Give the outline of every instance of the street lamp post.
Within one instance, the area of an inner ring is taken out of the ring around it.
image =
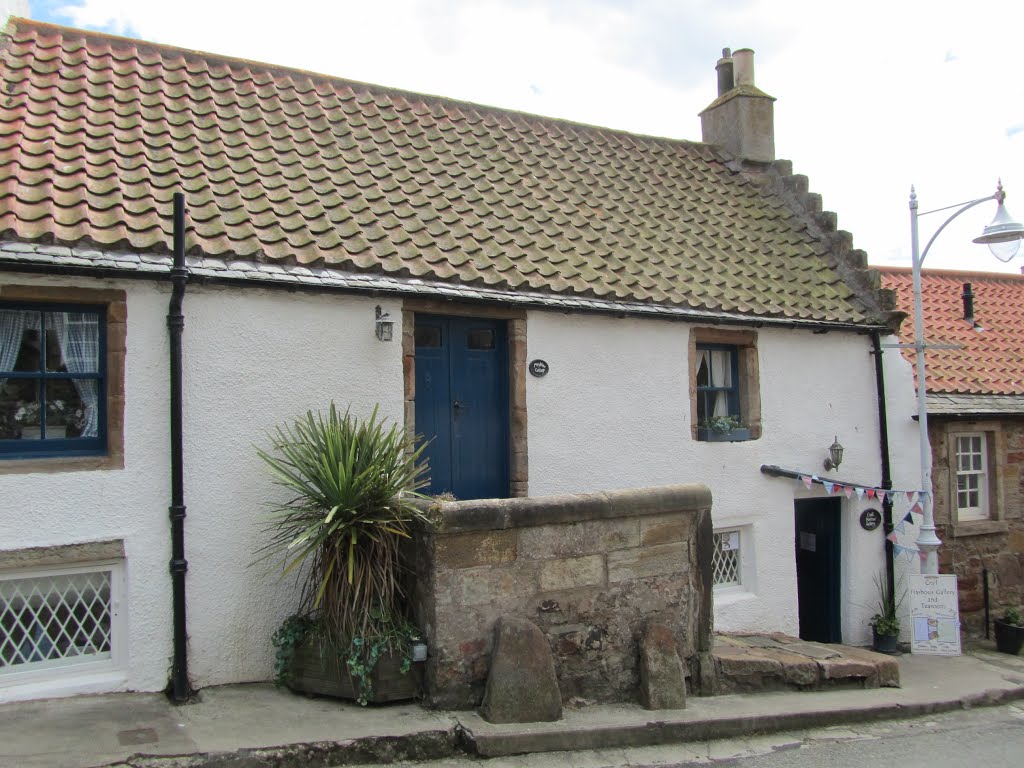
[[[917,395],[923,520],[917,541],[918,550],[924,554],[921,565],[921,574],[938,575],[938,560],[937,551],[941,543],[935,532],[930,471],[930,452],[927,419],[925,353],[927,346],[924,340],[921,266],[936,238],[949,223],[967,210],[993,199],[999,204],[995,218],[973,242],[988,245],[992,254],[1003,261],[1009,261],[1016,256],[1024,235],[1024,226],[1011,218],[1004,208],[1005,195],[1000,181],[994,194],[980,199],[919,214],[916,191],[911,187],[910,203],[915,335],[913,347],[916,353]],[[957,208],[932,235],[923,252],[919,252],[918,217],[951,208]]]

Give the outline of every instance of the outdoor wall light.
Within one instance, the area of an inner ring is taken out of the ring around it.
[[[385,342],[392,342],[394,321],[389,319],[389,313],[383,312],[380,305],[377,305],[375,311],[375,333],[378,340]]]
[[[830,471],[838,468],[843,460],[844,447],[838,442],[837,435],[832,445],[828,448],[829,456],[824,459],[824,469]]]

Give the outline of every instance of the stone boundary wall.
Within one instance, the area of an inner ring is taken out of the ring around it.
[[[694,693],[702,689],[701,674],[711,674],[712,594],[712,545],[711,492],[706,486],[690,484],[561,496],[433,503],[439,525],[417,538],[415,602],[417,618],[431,648],[427,666],[427,704],[446,709],[472,708],[480,704],[487,676],[495,622],[501,615],[527,619],[540,626],[551,646],[564,703],[577,699],[590,702],[637,701],[639,683],[638,640],[647,622],[655,621],[672,627],[690,679],[688,686]]]

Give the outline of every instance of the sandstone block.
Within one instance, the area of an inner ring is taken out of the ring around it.
[[[840,680],[863,679],[865,688],[877,688],[880,684],[879,675],[875,664],[859,659],[849,656],[833,659],[821,660],[817,661],[821,668],[821,675],[823,680]]]
[[[466,568],[487,565],[497,565],[514,561],[517,553],[517,538],[516,531],[506,530],[457,534],[437,537],[436,544],[437,565],[442,568]]]
[[[691,527],[687,519],[680,515],[676,515],[668,517],[656,517],[641,519],[640,524],[640,543],[644,546],[651,546],[686,541],[690,535]]]
[[[582,557],[545,561],[541,563],[539,576],[540,588],[543,592],[571,589],[590,586],[603,586],[605,582],[605,575],[604,558],[600,555],[590,555]]]
[[[670,575],[685,572],[689,567],[688,548],[685,542],[612,552],[608,553],[608,578],[610,583],[639,579],[655,576]]]
[[[560,720],[562,711],[561,698],[556,678],[553,660],[548,642],[539,628],[529,620],[501,617],[495,628],[495,643],[481,711],[483,717],[493,723],[546,722]]]
[[[649,710],[672,709],[683,709],[686,705],[685,674],[676,647],[675,639],[670,629],[663,624],[651,623],[640,641],[640,696],[642,705]]]
[[[522,530],[520,551],[523,558],[542,559],[604,553],[639,546],[639,522],[635,520],[594,520],[580,523],[559,525],[543,525]]]

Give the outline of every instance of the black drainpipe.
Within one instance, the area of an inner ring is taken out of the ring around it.
[[[182,396],[182,335],[184,324],[182,306],[188,274],[185,265],[185,222],[184,195],[176,192],[173,197],[173,266],[171,270],[172,291],[167,318],[170,346],[170,402],[171,480],[172,499],[169,509],[172,540],[172,557],[169,564],[172,581],[173,605],[173,660],[169,692],[173,703],[185,703],[192,693],[189,681],[187,665],[186,584],[185,578],[188,567],[185,557],[184,534],[184,521],[186,514],[183,485]]]
[[[880,336],[878,332],[872,332],[872,343],[875,368],[876,388],[880,441],[881,471],[882,488],[890,490],[892,486],[885,391],[883,362]],[[886,575],[888,593],[895,601],[894,548],[889,536],[894,530],[891,495],[886,494],[883,499],[883,530],[885,535]]]

